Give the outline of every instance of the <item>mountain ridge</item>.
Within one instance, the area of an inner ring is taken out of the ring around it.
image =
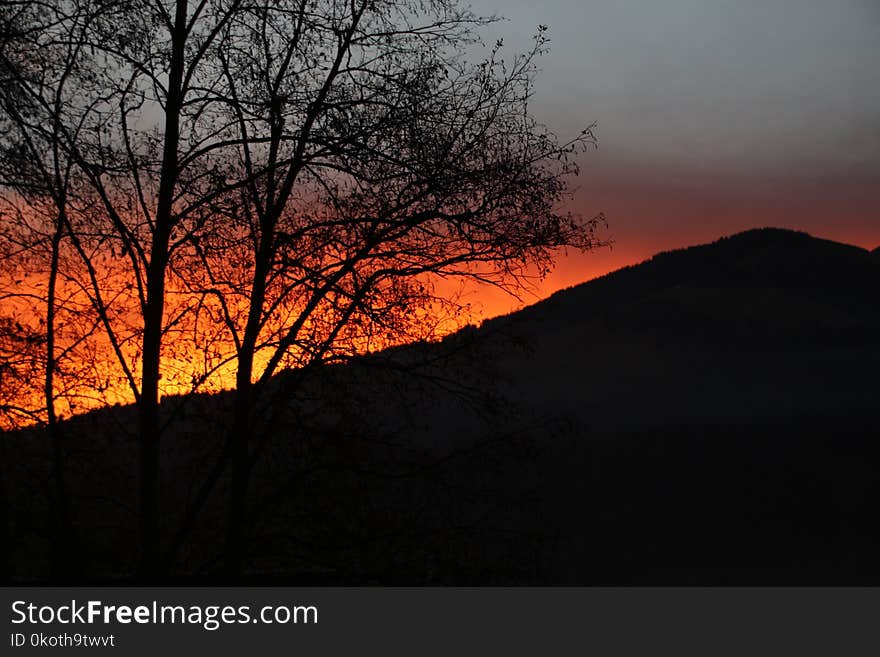
[[[597,294],[619,292],[621,287],[639,278],[654,277],[655,286],[675,284],[675,277],[685,281],[698,275],[703,283],[722,284],[751,279],[751,283],[795,283],[838,283],[858,274],[877,274],[877,261],[870,256],[880,253],[880,246],[872,252],[860,247],[813,236],[802,231],[768,227],[751,229],[720,238],[712,242],[662,251],[641,262],[623,267],[596,278],[559,290],[548,297],[515,312],[486,320],[486,325],[509,320],[518,314],[533,315],[556,305],[586,300],[578,298],[600,290]],[[744,252],[754,257],[743,261]],[[831,272],[831,280],[822,280]],[[817,268],[808,267],[815,264],[824,265]],[[780,261],[779,255],[787,256]]]

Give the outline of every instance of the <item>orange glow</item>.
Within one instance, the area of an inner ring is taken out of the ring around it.
[[[560,253],[553,271],[543,280],[532,280],[516,297],[489,286],[443,281],[435,289],[439,296],[456,297],[463,311],[430,323],[427,315],[416,319],[425,323],[423,339],[437,338],[461,327],[514,311],[563,289],[642,261],[660,251],[713,241],[720,237],[755,227],[772,226],[804,230],[814,235],[871,249],[880,244],[877,196],[858,180],[839,180],[820,184],[786,181],[741,182],[728,187],[699,181],[620,178],[588,180],[574,202],[586,217],[603,210],[611,227],[597,236],[614,244],[588,253]],[[233,387],[235,379],[235,351],[229,336],[197,334],[184,325],[166,336],[162,365],[161,395],[187,394],[195,388],[209,393]],[[91,361],[77,376],[68,376],[67,389],[59,390],[59,412],[64,416],[110,404],[132,402],[133,395],[101,329],[79,347]],[[138,312],[120,312],[116,318],[124,329],[121,335],[123,352],[138,383]],[[352,335],[347,338],[350,352],[375,351],[394,343],[382,337]],[[26,274],[24,283],[13,286],[19,292],[45,293],[43,272]],[[42,310],[31,302],[17,308],[5,299],[2,314],[38,317]],[[134,292],[125,292],[126,278],[124,272],[112,286],[131,310],[137,306]],[[60,292],[69,306],[88,305],[82,293],[71,283]],[[35,408],[41,408],[39,371],[33,377],[35,399],[21,401]],[[267,350],[256,353],[256,371],[260,372],[270,357]],[[61,314],[61,322],[69,321],[74,313]],[[34,330],[40,330],[37,321],[29,322]],[[240,295],[239,303],[246,303],[246,296]],[[202,382],[199,376],[211,372]],[[173,284],[168,297],[174,297]]]

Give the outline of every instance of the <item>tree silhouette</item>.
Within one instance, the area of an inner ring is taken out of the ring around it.
[[[69,502],[64,473],[64,443],[57,410],[58,400],[65,397],[69,407],[75,407],[74,378],[82,375],[81,346],[94,329],[60,331],[62,326],[88,321],[78,295],[63,291],[61,281],[65,239],[71,235],[68,208],[76,188],[74,163],[65,147],[62,120],[65,105],[84,79],[84,60],[80,46],[71,41],[59,42],[43,31],[44,24],[65,23],[71,31],[77,28],[59,8],[44,4],[12,2],[0,9],[0,109],[0,123],[6,136],[0,146],[0,184],[9,192],[0,201],[2,217],[3,284],[2,297],[11,314],[2,318],[1,342],[6,353],[2,367],[6,381],[0,383],[4,398],[10,395],[9,383],[17,387],[12,393],[18,401],[3,404],[8,425],[22,416],[45,423],[51,441],[54,520],[54,566],[56,578],[67,576],[67,552],[63,546],[69,531]],[[23,405],[36,402],[35,372],[42,372],[42,406],[32,410]]]
[[[429,334],[440,315],[456,312],[443,287],[448,280],[470,279],[511,289],[530,273],[545,274],[558,247],[593,248],[597,221],[563,212],[568,177],[578,172],[573,155],[595,142],[589,127],[571,141],[560,141],[535,120],[529,111],[537,60],[548,44],[542,25],[529,52],[505,59],[500,41],[482,61],[474,61],[481,29],[496,19],[476,16],[454,1],[300,0],[62,0],[48,7],[37,1],[12,2],[4,9],[5,43],[59,54],[59,60],[16,58],[4,44],[3,75],[9,81],[2,116],[35,141],[23,150],[11,135],[3,144],[25,163],[19,180],[4,179],[13,206],[53,203],[50,279],[60,278],[87,301],[76,339],[96,345],[94,354],[116,363],[110,368],[138,409],[141,576],[153,580],[162,568],[159,491],[162,381],[184,381],[193,390],[225,374],[234,380],[234,399],[225,448],[184,514],[179,538],[225,474],[229,474],[225,563],[230,576],[242,573],[245,554],[248,479],[279,407],[270,382],[281,368],[309,368]],[[45,393],[47,410],[55,393],[52,339],[48,343]],[[53,325],[54,290],[46,304],[48,325]],[[21,98],[35,116],[20,115]]]

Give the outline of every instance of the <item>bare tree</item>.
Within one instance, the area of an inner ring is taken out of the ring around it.
[[[217,152],[233,152],[238,166],[227,173],[238,193],[198,251],[208,278],[205,286],[216,296],[237,355],[236,391],[229,443],[232,467],[227,540],[227,568],[232,574],[242,571],[247,474],[254,458],[255,416],[260,395],[280,366],[306,367],[351,356],[370,347],[420,337],[437,296],[432,285],[439,278],[470,278],[510,288],[530,267],[542,272],[551,260],[554,247],[592,248],[594,220],[585,221],[558,210],[566,194],[565,179],[577,169],[570,156],[595,140],[589,128],[571,142],[561,142],[535,122],[528,110],[537,57],[547,47],[542,26],[532,50],[505,63],[499,42],[485,61],[469,64],[465,52],[478,41],[478,28],[491,22],[450,3],[352,2],[253,4],[226,25],[217,52],[218,76],[222,76],[229,136],[206,147]]]
[[[530,273],[544,275],[558,247],[592,248],[596,221],[564,212],[568,177],[578,172],[573,155],[595,141],[589,127],[571,141],[561,141],[535,121],[529,110],[538,56],[546,49],[545,27],[540,27],[531,51],[505,59],[500,41],[482,61],[472,62],[482,28],[496,19],[478,17],[452,0],[67,0],[50,4],[20,0],[9,11],[41,14],[28,40],[58,54],[59,62],[2,60],[13,89],[36,112],[32,118],[20,113],[12,96],[2,110],[22,138],[11,152],[28,164],[21,179],[3,182],[18,195],[10,203],[54,208],[46,235],[28,228],[28,240],[49,245],[48,272],[85,311],[74,340],[99,346],[103,357],[114,360],[114,380],[138,408],[140,573],[153,580],[162,566],[160,535],[160,395],[174,381],[177,391],[234,380],[234,401],[225,448],[200,488],[167,550],[172,551],[225,473],[230,475],[224,563],[229,574],[241,574],[245,555],[247,495],[250,472],[282,403],[270,395],[272,377],[282,368],[308,368],[411,339],[432,337],[429,327],[452,308],[439,287],[448,279],[470,279],[512,290]],[[57,347],[47,338],[46,413],[57,395]],[[54,321],[58,295],[52,285],[44,318]],[[184,363],[193,352],[202,356],[199,366]]]
[[[76,31],[80,17],[53,5],[31,2],[10,2],[0,12],[0,72],[2,123],[6,136],[0,144],[0,183],[10,194],[2,199],[3,224],[2,241],[7,286],[3,293],[4,301],[19,317],[4,317],[3,339],[10,352],[2,366],[7,378],[27,387],[35,371],[42,371],[42,407],[32,410],[6,404],[7,409],[45,423],[52,447],[52,502],[54,509],[54,561],[56,578],[66,577],[68,552],[63,546],[70,537],[69,497],[65,480],[64,444],[57,412],[59,370],[90,332],[66,340],[59,335],[59,314],[80,314],[75,296],[59,291],[63,241],[69,232],[68,205],[73,185],[73,165],[64,147],[61,119],[64,105],[70,101],[72,90],[82,78],[84,60],[80,46],[70,40],[65,43],[55,41],[41,28],[45,25],[62,25],[69,35]],[[20,389],[16,391],[18,400],[34,400],[34,395]]]
[[[17,129],[7,151],[6,187],[14,189],[29,207],[27,221],[32,221],[33,209],[40,204],[54,204],[53,232],[47,238],[51,245],[45,324],[47,328],[46,407],[50,428],[56,424],[53,404],[55,288],[58,282],[61,241],[68,237],[71,252],[79,256],[83,270],[63,272],[88,297],[131,396],[140,406],[142,569],[153,574],[157,548],[158,405],[161,337],[165,328],[165,272],[170,255],[172,230],[176,223],[171,209],[178,180],[177,153],[180,134],[180,90],[188,4],[183,1],[173,19],[159,3],[70,1],[47,4],[30,1],[14,2],[5,7],[11,34],[3,54],[4,75],[10,83],[3,116]],[[128,124],[133,109],[144,109],[147,125],[134,128]],[[77,207],[72,209],[69,194],[73,179],[80,187]],[[38,54],[35,58],[18,56],[13,46]],[[149,133],[164,124],[161,138]]]

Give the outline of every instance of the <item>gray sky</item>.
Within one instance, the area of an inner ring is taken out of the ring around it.
[[[486,33],[489,42],[503,35],[507,52],[526,49],[538,23],[548,24],[552,51],[542,59],[533,112],[562,137],[572,135],[589,122],[598,121],[599,151],[583,155],[577,205],[585,213],[606,212],[616,244],[614,253],[564,259],[544,291],[583,280],[612,267],[639,260],[662,249],[702,242],[752,226],[775,225],[806,230],[817,235],[873,247],[880,244],[880,0],[530,0],[474,0],[471,7],[479,14],[499,13],[509,19]]]
[[[525,48],[530,31],[539,23],[549,24],[553,50],[544,59],[536,110],[560,130],[571,130],[592,117],[600,122],[603,146],[622,161],[649,162],[685,167],[710,167],[721,171],[756,170],[788,172],[793,166],[804,172],[849,171],[853,167],[880,165],[880,3],[876,0],[706,0],[522,1],[478,0],[475,11],[496,11],[511,19],[497,27],[511,48]]]

